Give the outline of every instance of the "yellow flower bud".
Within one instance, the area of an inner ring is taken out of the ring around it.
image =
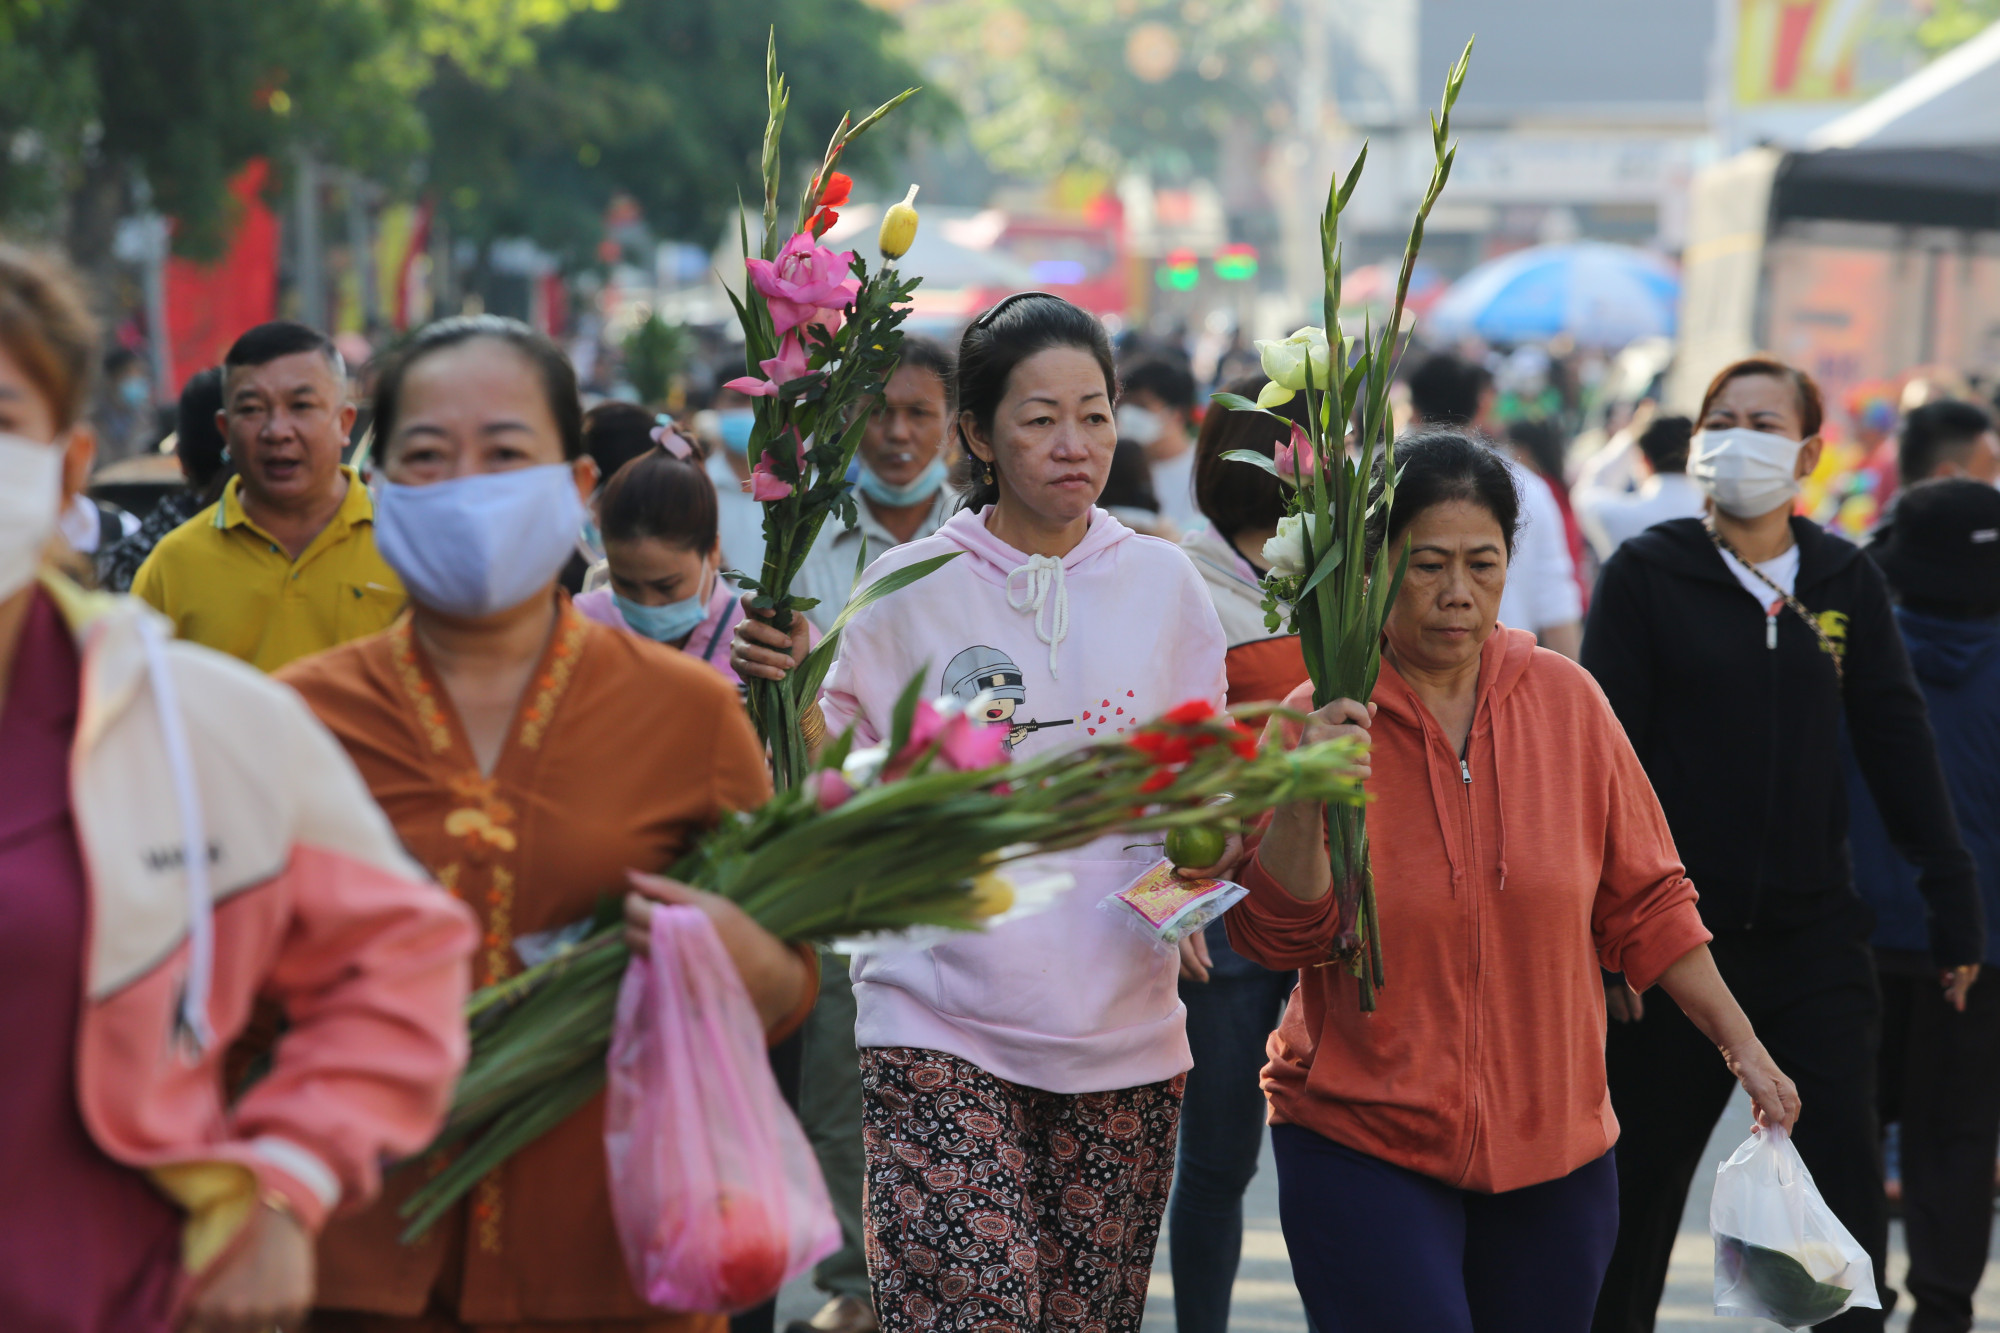
[[[1011,881],[999,872],[987,871],[974,880],[969,904],[973,917],[990,918],[1008,912],[1015,904],[1015,892]]]
[[[919,219],[914,203],[919,187],[913,184],[904,200],[889,207],[884,214],[878,236],[879,250],[886,260],[893,261],[901,258],[913,244],[916,235]]]

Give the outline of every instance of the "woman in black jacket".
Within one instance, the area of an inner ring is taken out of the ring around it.
[[[1582,660],[1604,689],[1650,776],[1700,899],[1716,960],[1776,1061],[1797,1080],[1803,1110],[1793,1138],[1829,1205],[1874,1258],[1881,1291],[1887,1234],[1874,1096],[1880,1002],[1867,943],[1870,920],[1850,881],[1840,741],[1843,722],[1896,848],[1920,870],[1933,954],[1948,988],[1970,986],[1984,949],[1983,923],[1973,868],[1954,822],[1929,723],[1878,570],[1851,544],[1792,514],[1794,497],[1820,456],[1821,397],[1811,378],[1779,361],[1755,357],[1726,367],[1707,388],[1688,469],[1709,498],[1706,518],[1665,521],[1625,544],[1606,565],[1589,617]],[[1623,1133],[1618,1148],[1621,1228],[1594,1322],[1597,1333],[1651,1331],[1691,1177],[1733,1086],[1703,1038],[1668,998],[1640,1002],[1620,978],[1608,978],[1608,1084]],[[1881,1330],[1884,1312],[1856,1309],[1820,1327],[1830,1330]]]

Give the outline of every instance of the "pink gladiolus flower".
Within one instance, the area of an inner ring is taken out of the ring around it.
[[[765,297],[776,331],[782,335],[808,322],[820,322],[822,308],[842,310],[851,305],[859,292],[859,280],[850,272],[854,257],[851,251],[835,253],[819,245],[810,231],[793,235],[773,262],[750,258],[746,263],[753,286]]]
[[[769,502],[784,498],[793,492],[793,484],[778,475],[772,465],[773,452],[779,441],[772,441],[767,443],[751,472],[750,493],[754,501]],[[794,428],[788,431],[796,446],[795,471],[803,480],[807,458],[807,449]]]
[[[836,809],[853,797],[855,791],[838,769],[822,769],[813,775],[817,808],[823,813]]]
[[[758,363],[768,379],[760,380],[752,376],[739,377],[722,386],[752,397],[775,396],[782,385],[806,375],[810,369],[807,351],[796,334],[787,334],[782,340],[777,356]]]
[[[941,715],[930,702],[919,699],[913,719],[909,741],[884,769],[884,779],[893,781],[901,777],[935,746],[945,767],[954,771],[971,771],[994,766],[1004,760],[1008,727],[983,723],[967,717],[962,711]]]
[[[1302,428],[1294,422],[1291,428],[1290,441],[1276,448],[1274,462],[1279,478],[1289,484],[1298,485],[1302,476],[1312,476],[1316,468],[1316,460],[1310,440]]]
[[[761,459],[752,469],[750,480],[750,494],[752,499],[760,503],[766,503],[782,499],[792,494],[793,485],[776,476],[767,458]]]
[[[962,712],[952,716],[945,724],[940,743],[940,754],[950,768],[963,772],[987,768],[1001,763],[1006,755],[1005,744],[1009,731],[1007,726],[989,724],[972,719]]]

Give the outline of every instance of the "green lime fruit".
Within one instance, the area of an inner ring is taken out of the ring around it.
[[[1225,832],[1210,826],[1182,826],[1169,831],[1165,841],[1165,853],[1169,861],[1177,868],[1201,869],[1213,866],[1221,860],[1226,850],[1227,840]]]

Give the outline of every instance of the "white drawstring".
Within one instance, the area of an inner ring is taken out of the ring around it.
[[[213,967],[213,912],[204,812],[176,689],[166,657],[164,636],[158,624],[148,616],[139,620],[139,629],[151,681],[165,755],[180,817],[183,866],[187,899],[189,952],[188,968],[180,1003],[180,1026],[198,1056],[208,1049],[215,1037],[207,1014]]]
[[[1052,678],[1057,678],[1057,647],[1067,636],[1069,625],[1069,610],[1063,564],[1060,559],[1033,554],[1025,564],[1010,572],[1005,583],[1010,606],[1018,612],[1034,611],[1037,637],[1049,645],[1049,670]],[[1027,575],[1028,583],[1023,596],[1017,596],[1013,580],[1019,575]]]

